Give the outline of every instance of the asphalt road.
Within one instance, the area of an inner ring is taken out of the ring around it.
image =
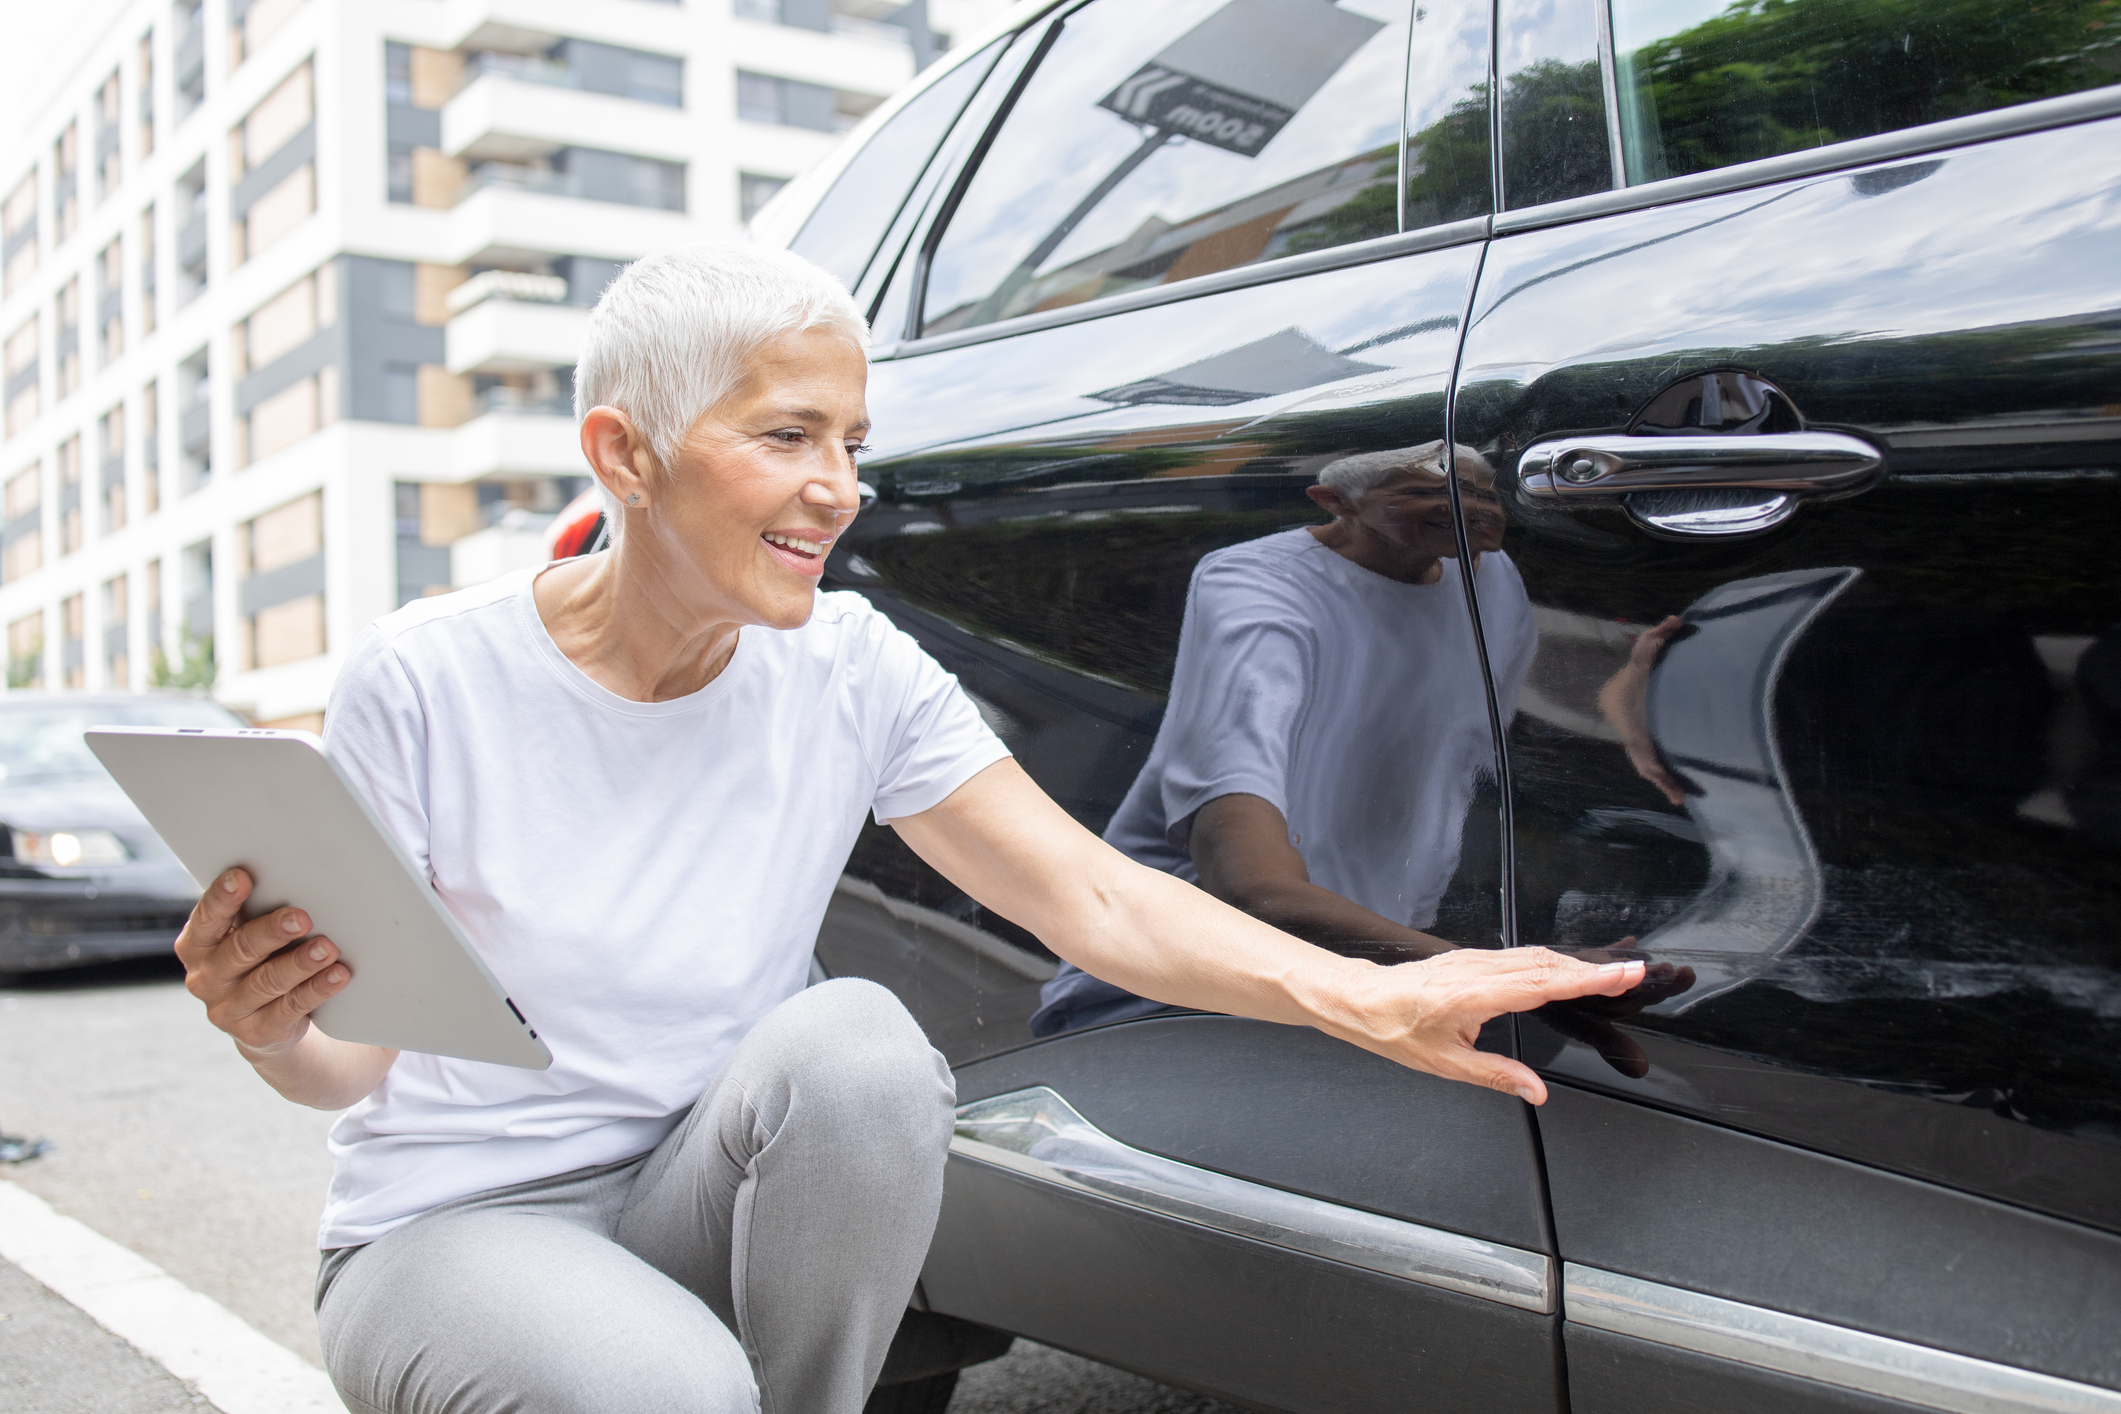
[[[87,969],[0,986],[0,1130],[49,1138],[51,1153],[0,1172],[58,1209],[136,1251],[313,1363],[319,1360],[311,1303],[316,1223],[331,1168],[322,1142],[333,1117],[284,1102],[259,1081],[203,1018],[170,964],[157,961]],[[0,1262],[0,1408],[55,1414],[126,1414],[190,1403],[188,1392],[29,1279]],[[1021,1340],[1008,1357],[965,1372],[950,1414],[1237,1414],[1227,1406]]]

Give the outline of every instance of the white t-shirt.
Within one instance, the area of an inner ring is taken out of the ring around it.
[[[674,701],[630,702],[597,685],[558,650],[537,614],[527,570],[472,590],[417,602],[376,622],[355,645],[330,698],[326,746],[435,888],[555,1057],[543,1072],[403,1052],[377,1090],[345,1113],[330,1132],[335,1171],[319,1235],[325,1249],[368,1242],[424,1211],[462,1196],[638,1155],[655,1146],[765,1012],[802,989],[826,905],[869,809],[880,822],[924,812],[1006,752],[948,673],[856,593],[820,593],[810,623],[792,632],[745,627],[728,665],[705,689]]]
[[[1479,776],[1493,774],[1494,754],[1483,684],[1456,560],[1446,559],[1434,585],[1406,585],[1356,565],[1299,528],[1212,552],[1197,564],[1189,590],[1169,704],[1148,761],[1106,830],[1106,839],[1135,859],[1197,882],[1187,841],[1194,812],[1220,796],[1241,793],[1262,797],[1281,810],[1312,882],[1407,927],[1427,927],[1458,865],[1465,817]],[[1513,713],[1536,641],[1522,580],[1505,554],[1481,554],[1475,578],[1505,722]]]

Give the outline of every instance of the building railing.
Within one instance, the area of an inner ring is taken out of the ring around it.
[[[569,293],[567,281],[559,276],[502,270],[487,270],[473,276],[457,286],[445,297],[445,306],[451,315],[459,314],[489,299],[506,299],[529,302],[556,303],[565,302]]]
[[[571,417],[574,409],[570,398],[554,395],[540,395],[530,390],[501,385],[484,390],[475,397],[476,414],[497,413],[553,415]]]

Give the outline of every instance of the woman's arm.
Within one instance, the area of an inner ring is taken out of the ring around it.
[[[176,953],[186,968],[188,989],[206,1005],[209,1020],[235,1039],[239,1052],[284,1097],[318,1109],[342,1109],[368,1095],[381,1081],[398,1054],[395,1050],[337,1040],[311,1028],[309,1013],[348,983],[351,973],[328,938],[307,936],[311,921],[299,908],[283,908],[244,923],[239,916],[253,884],[246,872],[232,868],[209,885],[176,942]]]
[[[1620,994],[1644,980],[1640,961],[1592,965],[1541,949],[1455,949],[1425,960],[1384,967],[1331,954],[1260,922],[1176,878],[1134,863],[1077,824],[1039,789],[1012,759],[990,765],[935,808],[891,823],[921,857],[985,906],[1032,931],[1064,958],[1103,980],[1156,1001],[1289,1024],[1308,1025],[1418,1070],[1515,1094],[1533,1104],[1544,1103],[1546,1089],[1535,1072],[1513,1060],[1474,1049],[1480,1025],[1497,1015],[1576,997]]]

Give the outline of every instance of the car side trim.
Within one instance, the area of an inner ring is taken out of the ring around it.
[[[2121,85],[2112,85],[1815,148],[1495,214],[1494,233],[1500,235],[1734,191],[2002,138],[2121,115]]]
[[[2121,1414],[2120,1392],[1587,1266],[1563,1264],[1563,1307],[1570,1323],[1958,1414]]]
[[[1188,1165],[1134,1148],[1101,1132],[1049,1087],[1037,1085],[959,1107],[950,1152],[958,1159],[1003,1168],[1036,1180],[1244,1238],[1541,1314],[1554,1312],[1555,1278],[1550,1256],[1347,1207]]]
[[[868,353],[872,362],[937,352],[1209,295],[1296,278],[1328,270],[1386,260],[1488,239],[1490,216],[1481,216],[1237,267],[1052,310],[1023,315],[959,331],[873,346]]]

